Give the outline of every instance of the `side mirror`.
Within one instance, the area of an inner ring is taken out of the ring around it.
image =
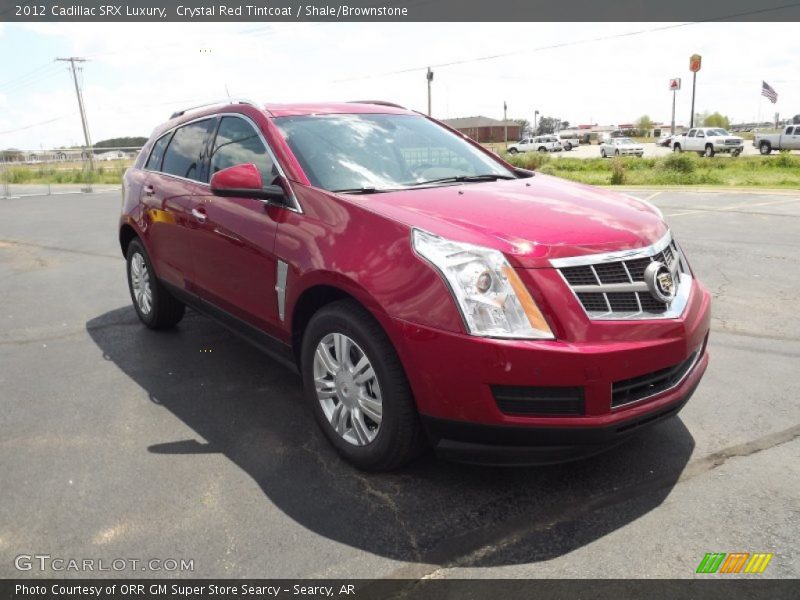
[[[210,181],[210,190],[216,195],[227,197],[242,197],[269,200],[283,203],[286,198],[286,193],[283,187],[279,185],[270,185],[264,186],[261,174],[257,167],[250,163],[233,166],[219,171],[213,174]]]

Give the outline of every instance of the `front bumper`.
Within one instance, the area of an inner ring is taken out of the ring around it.
[[[672,416],[688,400],[707,368],[708,356],[705,344],[710,324],[710,294],[696,280],[686,306],[679,319],[591,322],[566,302],[560,308],[562,322],[570,322],[570,328],[554,341],[497,340],[454,333],[394,320],[391,334],[409,380],[420,413],[432,442],[442,456],[495,464],[557,462],[596,453],[614,445],[642,426]],[[499,385],[550,389],[579,388],[582,395],[581,408],[572,414],[512,413],[502,407],[493,390]],[[698,358],[677,383],[632,402],[612,407],[614,386],[684,363],[699,348]]]
[[[737,152],[741,153],[744,148],[744,144],[740,145],[735,145],[737,146],[729,145],[715,145],[714,149],[716,153],[728,153]]]
[[[646,414],[609,425],[594,427],[513,427],[482,425],[427,417],[423,417],[423,424],[438,456],[443,459],[474,464],[501,466],[541,465],[562,463],[589,457],[606,451],[620,444],[633,435],[677,415],[693,394],[700,380],[698,376],[693,384],[674,400]],[[708,357],[704,354],[702,368],[706,368]]]

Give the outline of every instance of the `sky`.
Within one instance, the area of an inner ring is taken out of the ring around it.
[[[795,23],[330,23],[0,23],[0,148],[37,150],[84,143],[73,81],[66,63],[53,62],[56,57],[79,56],[87,58],[80,73],[92,141],[124,136],[146,136],[174,110],[231,96],[261,102],[334,101],[382,98],[422,112],[427,108],[426,66],[433,66],[433,117],[446,118],[482,115],[502,119],[505,101],[509,118],[533,119],[534,111],[577,124],[615,125],[633,122],[645,114],[657,122],[670,123],[672,100],[668,79],[681,76],[684,86],[677,96],[677,124],[688,124],[691,107],[690,54],[702,54],[704,63],[697,79],[696,112],[720,112],[737,122],[773,119],[775,111],[786,117],[800,113],[800,36]],[[760,95],[762,79],[780,94],[776,106]]]

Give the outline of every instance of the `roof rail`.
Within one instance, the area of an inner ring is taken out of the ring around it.
[[[353,101],[348,101],[348,103],[369,104],[391,107],[407,110],[404,106],[394,103],[386,101],[378,100],[357,100]]]
[[[224,99],[194,106],[178,111],[172,113],[169,118],[172,119],[183,115],[187,112],[210,106],[228,104],[245,104],[253,106],[257,105],[253,102],[246,99]]]

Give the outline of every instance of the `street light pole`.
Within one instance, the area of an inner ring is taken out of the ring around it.
[[[537,119],[539,112],[538,110],[535,110],[534,115],[534,125],[532,135],[537,135]]]
[[[55,61],[65,62],[69,62],[73,77],[80,113],[86,148],[87,148],[90,171],[94,172],[94,163],[93,150],[90,137],[82,93],[77,77],[77,69],[74,63],[86,62],[86,58],[72,57],[66,58],[56,58]]]
[[[507,115],[507,105],[505,100],[504,102],[504,114],[503,112],[504,118],[503,117],[504,125],[504,140],[506,148],[507,148],[508,144],[508,138]]]
[[[433,80],[434,74],[430,67],[428,67],[426,75],[427,85],[427,112],[428,116],[431,116],[431,85]]]

